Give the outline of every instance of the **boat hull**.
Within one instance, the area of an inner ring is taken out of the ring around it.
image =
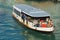
[[[54,27],[44,28],[40,27],[28,26],[27,24],[23,23],[23,20],[19,19],[19,18],[13,11],[12,16],[15,18],[24,25],[29,28],[35,30],[45,32],[53,32],[54,31]]]

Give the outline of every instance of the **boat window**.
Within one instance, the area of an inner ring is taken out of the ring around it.
[[[32,22],[32,17],[28,15],[23,12],[20,13],[24,16],[26,17],[24,17],[27,21]]]
[[[18,10],[14,9],[14,11],[16,14],[20,16],[20,12]]]
[[[45,17],[34,17],[33,19],[39,20],[43,20],[46,21],[46,17],[47,18],[51,19],[50,18],[49,16]]]
[[[21,14],[24,14],[22,11]]]

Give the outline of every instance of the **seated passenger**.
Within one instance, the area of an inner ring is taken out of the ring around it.
[[[44,20],[41,20],[40,22],[40,26],[44,28],[48,27],[47,26],[47,24],[48,23],[44,22]]]
[[[38,20],[33,20],[33,21],[35,27],[39,27]]]
[[[49,20],[48,26],[51,27],[53,26],[53,24],[52,20]]]

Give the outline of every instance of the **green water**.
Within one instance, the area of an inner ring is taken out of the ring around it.
[[[55,3],[48,1],[42,2],[44,1],[40,2],[42,1],[37,2],[39,1],[35,2],[37,1],[30,1],[24,0],[26,1],[22,0],[17,0],[17,2],[13,0],[10,0],[10,2],[8,3],[9,0],[7,2],[7,0],[3,1],[5,0],[0,0],[0,40],[60,40],[60,3]],[[45,33],[34,31],[30,29],[25,27],[25,26],[20,23],[15,19],[12,17],[12,5],[17,4],[15,3],[19,3],[22,4],[20,3],[30,5],[34,7],[39,8],[49,13],[50,14],[55,26],[55,31],[52,33]]]

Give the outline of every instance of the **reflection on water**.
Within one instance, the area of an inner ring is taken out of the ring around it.
[[[20,3],[27,4],[40,9],[40,8],[45,11],[49,13],[51,16],[51,17],[53,20],[55,27],[55,31],[52,33],[45,33],[34,31],[28,28],[27,28],[20,23],[16,21],[18,20],[15,20],[12,16],[12,4],[13,6],[14,2],[13,0],[11,5],[10,3],[12,2],[9,3],[9,4],[3,2],[5,1],[1,0],[0,1],[0,39],[3,40],[1,39],[5,40],[3,39],[7,40],[11,39],[9,40],[60,40],[60,26],[59,28],[60,24],[60,3],[55,3],[57,4],[50,2],[45,2],[47,1],[43,2],[38,2],[30,1],[18,0],[15,2],[16,3]],[[10,1],[11,1],[12,0],[10,0]],[[6,2],[7,2],[7,1],[6,0]]]
[[[26,31],[28,32],[24,33],[26,37],[26,40],[55,40],[55,35],[52,33],[49,34],[48,32],[48,34],[44,33],[37,32],[35,31],[36,32],[32,31],[28,31],[30,32]]]

